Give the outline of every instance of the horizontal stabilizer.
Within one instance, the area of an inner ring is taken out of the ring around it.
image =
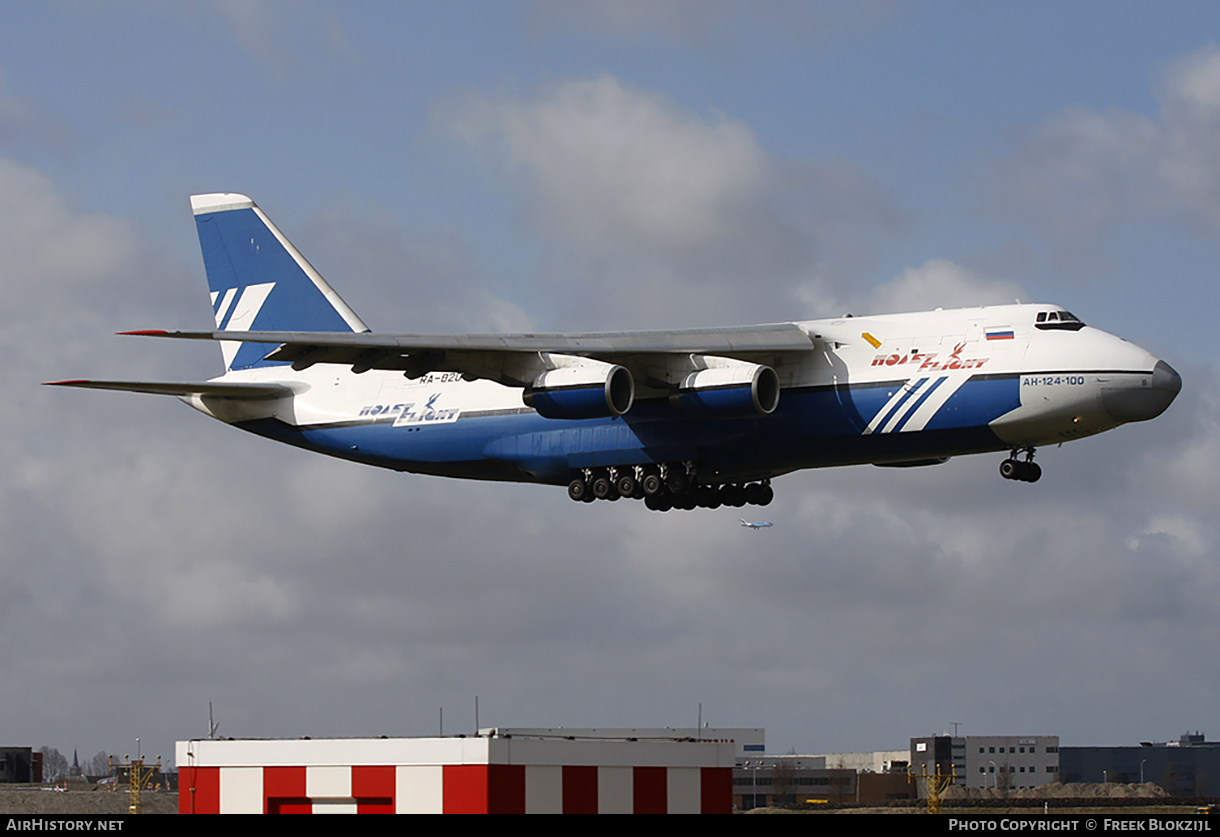
[[[43,385],[122,391],[179,396],[200,396],[252,401],[274,399],[292,396],[294,392],[293,388],[282,384],[185,382],[100,381],[84,380],[68,380],[70,381],[47,382]]]

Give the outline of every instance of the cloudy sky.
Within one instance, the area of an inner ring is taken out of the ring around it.
[[[0,743],[119,752],[171,753],[173,740],[205,734],[209,700],[227,736],[423,735],[473,730],[476,695],[482,725],[658,726],[711,725],[765,727],[770,750],[809,752],[905,748],[909,737],[959,728],[965,734],[1059,734],[1064,744],[1126,744],[1200,729],[1218,738],[1220,384],[1213,341],[1220,290],[1220,19],[1214,2],[1004,2],[651,0],[418,3],[243,0],[64,2],[0,7],[0,341],[7,360],[0,369]],[[1035,487],[998,478],[999,453],[906,472],[866,467],[808,472],[779,479],[768,532],[739,531],[736,510],[650,513],[639,503],[573,505],[560,488],[472,484],[384,472],[275,445],[215,423],[170,398],[39,388],[38,382],[75,377],[193,379],[219,372],[216,349],[112,336],[122,329],[208,327],[206,288],[187,196],[212,190],[250,193],[375,331],[578,330],[723,325],[1012,301],[1051,301],[1164,357],[1184,375],[1184,392],[1162,418],[1039,453],[1045,476]]]

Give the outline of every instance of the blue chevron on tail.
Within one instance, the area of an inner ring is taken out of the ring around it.
[[[217,329],[225,331],[282,331],[367,332],[368,328],[249,197],[231,192],[191,196],[191,201],[201,247]],[[265,344],[221,341],[226,371],[283,364],[263,359],[270,347]]]

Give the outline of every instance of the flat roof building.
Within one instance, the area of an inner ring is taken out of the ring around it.
[[[201,739],[176,742],[180,813],[730,813],[734,745],[728,742],[651,738],[647,740],[616,738],[588,739],[533,737],[521,733],[449,738],[242,740]]]
[[[1175,742],[1160,743],[1144,742],[1137,746],[1085,747],[1063,747],[1061,754],[1063,782],[1101,782],[1134,783],[1153,782],[1173,796],[1192,797],[1212,796],[1220,792],[1220,742],[1208,742],[1202,733],[1187,733]]]
[[[913,772],[919,774],[925,771],[931,776],[939,768],[942,776],[952,771],[957,785],[972,788],[994,787],[1011,789],[1028,788],[1059,781],[1060,748],[1058,736],[968,736],[962,737],[935,736],[911,739],[910,765]]]

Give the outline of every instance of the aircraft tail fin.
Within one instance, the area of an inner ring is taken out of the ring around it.
[[[293,331],[368,332],[364,323],[249,197],[232,193],[213,193],[190,197],[207,276],[216,327],[224,331]],[[264,360],[269,348],[266,344],[220,341],[226,370],[283,364]]]

